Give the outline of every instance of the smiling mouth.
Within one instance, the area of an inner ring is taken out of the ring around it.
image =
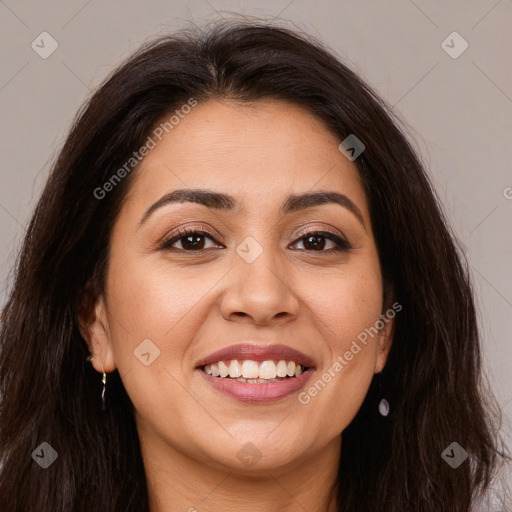
[[[202,366],[200,368],[204,373],[220,379],[225,379],[250,384],[266,384],[280,382],[297,378],[310,368],[290,360],[276,360],[256,361],[248,359],[246,360],[236,360],[222,361]]]

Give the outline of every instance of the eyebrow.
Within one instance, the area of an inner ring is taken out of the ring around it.
[[[148,208],[139,222],[139,227],[158,209],[168,204],[189,202],[203,205],[210,209],[239,212],[244,208],[234,197],[226,194],[203,189],[192,189],[178,189],[163,196]],[[287,197],[280,209],[280,214],[284,215],[308,208],[326,204],[337,204],[349,210],[359,221],[366,230],[363,216],[359,208],[346,196],[337,192],[325,191],[316,191],[299,194],[293,194]]]

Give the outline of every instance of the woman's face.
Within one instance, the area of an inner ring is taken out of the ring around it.
[[[112,232],[105,293],[98,301],[89,335],[95,368],[109,372],[117,368],[136,411],[137,426],[144,445],[159,453],[173,452],[206,464],[251,471],[296,465],[340,441],[340,435],[359,410],[374,374],[382,371],[390,348],[392,320],[362,344],[364,329],[373,328],[383,312],[381,274],[365,195],[354,164],[338,150],[340,142],[318,119],[298,106],[279,101],[261,101],[251,104],[212,101],[196,106],[151,150],[140,165]],[[237,365],[249,378],[260,374],[268,380],[278,371],[287,373],[275,383],[239,382],[235,378],[208,375],[201,365],[212,353],[241,344],[255,345],[264,351],[251,351],[251,346],[215,357],[237,374]],[[172,192],[202,189],[212,194],[207,203],[161,200]],[[322,192],[339,201],[290,201],[290,197]],[[289,376],[290,362],[306,362],[309,369],[301,377]],[[283,351],[264,352],[278,344],[305,355]],[[228,201],[213,200],[215,194],[230,196]],[[178,233],[185,228],[196,235]]]

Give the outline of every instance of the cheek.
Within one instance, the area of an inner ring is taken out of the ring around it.
[[[373,254],[366,258],[354,258],[353,264],[350,264],[340,272],[325,276],[322,280],[322,286],[315,287],[316,292],[313,296],[310,292],[310,300],[316,301],[310,308],[314,310],[318,321],[317,327],[330,347],[332,354],[338,355],[348,350],[353,340],[357,340],[358,336],[377,322],[382,311],[382,287],[380,270],[377,257]]]
[[[112,258],[112,271],[109,275],[109,300],[112,316],[120,321],[134,336],[161,337],[175,325],[200,299],[209,289],[209,278],[197,270],[188,270],[172,267],[170,263],[164,262],[152,262],[148,259],[124,258]]]
[[[204,321],[206,304],[209,304],[209,294],[226,272],[224,268],[219,267],[210,271],[201,270],[199,266],[181,267],[163,258],[143,258],[121,252],[111,256],[111,265],[107,283],[111,336],[117,365],[121,375],[130,370],[141,370],[139,361],[134,357],[134,353],[143,341],[149,339],[160,351],[158,358],[149,368],[161,366],[165,363],[166,368],[172,369],[174,375],[178,376],[189,345]]]
[[[382,302],[382,289],[379,265],[376,256],[348,267],[343,273],[323,279],[324,287],[316,288],[317,292],[309,297],[316,302],[310,306],[314,313],[315,329],[320,332],[329,353],[329,357],[299,399],[303,406],[309,408],[310,417],[329,417],[329,435],[336,435],[348,426],[360,408],[373,378],[376,364],[378,339],[373,329],[381,314]]]
[[[186,410],[190,405],[190,395],[183,389],[183,361],[189,345],[204,318],[203,303],[205,296],[219,278],[212,275],[206,276],[195,270],[172,267],[167,261],[157,262],[148,258],[131,258],[121,253],[113,256],[107,283],[109,306],[109,323],[116,364],[126,390],[138,413],[145,417],[151,417],[157,409],[163,418],[170,413],[169,404],[173,404],[173,408]],[[170,415],[166,420],[169,424],[177,421]],[[145,353],[149,354],[146,367],[143,357]]]

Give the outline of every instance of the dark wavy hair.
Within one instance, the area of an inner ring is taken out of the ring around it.
[[[509,459],[500,434],[502,415],[483,371],[477,322],[468,265],[446,221],[435,193],[401,123],[372,89],[319,41],[294,30],[262,22],[226,21],[196,29],[189,28],[147,42],[110,75],[81,108],[57,158],[31,220],[14,271],[14,281],[0,320],[0,507],[2,512],[147,512],[148,496],[133,408],[117,370],[110,375],[106,412],[100,409],[101,376],[87,363],[88,349],[79,329],[79,313],[89,310],[103,290],[111,230],[138,168],[118,183],[104,200],[94,194],[145,141],[160,120],[193,96],[199,103],[217,99],[250,102],[266,99],[285,100],[301,106],[325,122],[340,141],[355,133],[366,149],[354,162],[367,195],[387,296],[404,306],[396,318],[394,340],[382,380],[375,375],[361,408],[343,434],[337,494],[339,511],[406,512],[469,512],[472,501],[490,485],[500,457]],[[42,442],[48,442],[58,454],[57,460],[45,471],[30,456]],[[469,458],[455,470],[440,455],[454,440],[468,452]],[[379,416],[377,404],[384,395],[392,408],[388,417]]]

